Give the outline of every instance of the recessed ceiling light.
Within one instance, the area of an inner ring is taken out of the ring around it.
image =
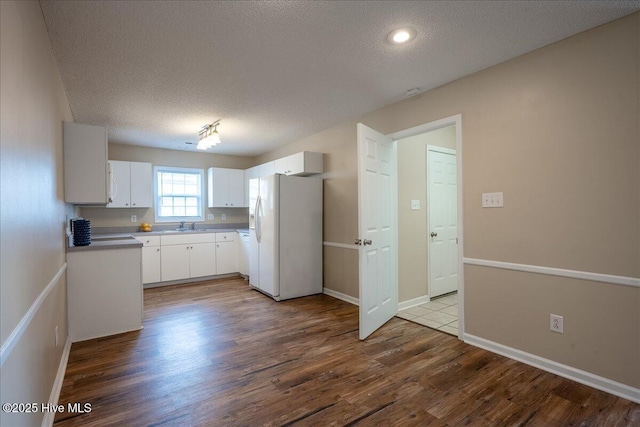
[[[388,36],[389,42],[396,44],[402,44],[414,39],[417,34],[416,30],[406,27],[408,28],[403,28],[397,29],[391,32]]]

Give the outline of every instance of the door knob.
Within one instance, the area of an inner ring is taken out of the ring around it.
[[[356,239],[354,242],[355,245],[362,245],[362,240],[360,239]]]
[[[437,237],[438,233],[437,235],[437,232],[431,232],[430,235],[432,237]]]
[[[372,240],[364,239],[363,243],[366,247],[366,245],[370,245],[372,244]]]

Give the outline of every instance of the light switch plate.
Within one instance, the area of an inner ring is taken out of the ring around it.
[[[136,221],[137,223],[137,215],[131,215],[131,222],[135,223]]]
[[[226,214],[222,214],[221,217],[222,220],[225,221],[226,221]]]
[[[492,193],[482,193],[482,208],[500,208],[504,206],[503,196],[503,192],[496,192]]]
[[[212,213],[208,213],[207,216],[207,220],[214,220],[214,214]]]
[[[411,210],[419,210],[420,208],[420,200],[411,200]]]

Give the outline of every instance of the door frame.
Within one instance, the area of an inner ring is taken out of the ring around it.
[[[456,161],[457,169],[456,173],[457,187],[457,211],[458,233],[458,285],[457,289],[458,293],[458,338],[463,340],[465,328],[464,313],[464,266],[463,262],[464,256],[464,223],[463,200],[463,166],[462,119],[462,115],[458,114],[389,134],[387,135],[394,140],[394,150],[397,150],[397,140],[421,134],[448,126],[455,125],[456,135]],[[393,224],[395,237],[398,235],[398,224],[397,221]]]
[[[427,207],[426,212],[427,230],[430,231],[431,208],[429,186],[430,182],[429,175],[429,158],[430,152],[452,155],[456,155],[456,162],[457,160],[457,155],[456,150],[433,145],[426,145],[425,162],[425,172],[427,194],[426,195]],[[431,286],[432,282],[431,269],[431,247],[429,238],[427,236],[427,295],[430,301],[433,296]],[[457,186],[457,175],[456,176],[456,188]],[[456,174],[457,174],[457,162],[456,164]],[[457,207],[457,199],[456,201],[456,209]],[[456,291],[458,287],[456,286]]]

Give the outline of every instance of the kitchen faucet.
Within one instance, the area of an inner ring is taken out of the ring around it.
[[[192,230],[195,230],[195,222],[192,222],[191,227]]]
[[[183,229],[184,227],[185,221],[180,221],[180,227],[178,228]]]

